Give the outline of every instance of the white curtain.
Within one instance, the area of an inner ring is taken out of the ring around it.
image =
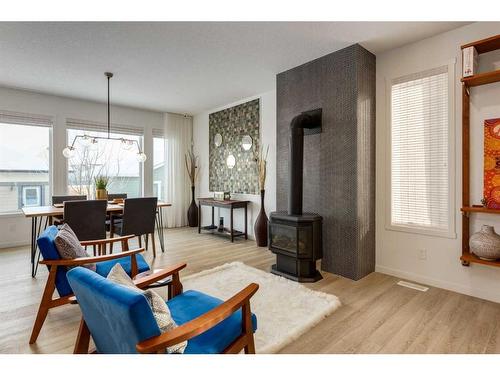
[[[188,116],[166,113],[164,117],[165,141],[165,178],[164,195],[166,202],[172,203],[172,207],[165,209],[167,227],[179,227],[187,225],[187,211],[190,204],[191,198],[190,180],[185,165],[185,155],[191,147],[192,139],[192,118]]]

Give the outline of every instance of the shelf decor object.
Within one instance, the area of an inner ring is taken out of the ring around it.
[[[469,242],[470,238],[470,214],[475,213],[500,214],[500,207],[491,207],[488,197],[485,197],[488,202],[487,207],[478,207],[473,205],[470,201],[470,93],[471,88],[474,87],[493,83],[500,82],[500,70],[494,70],[494,71],[478,73],[461,79],[462,85],[462,206],[461,210],[462,214],[462,254],[460,258],[463,266],[468,266],[473,263],[500,267],[500,260],[494,260],[482,259],[471,251]],[[500,49],[500,34],[495,36],[477,41],[461,46],[462,51],[473,46],[479,55]],[[485,158],[485,172],[487,165],[487,161]]]
[[[229,191],[225,191],[223,192],[214,192],[214,200],[230,200],[231,198],[230,192]]]
[[[481,259],[487,261],[494,261],[500,258],[500,236],[495,232],[494,227],[487,225],[483,225],[480,231],[472,235],[469,241],[469,245],[471,252],[477,256]]]
[[[478,54],[476,48],[473,46],[472,46],[462,49],[462,55],[463,63],[462,76],[465,77],[473,76],[477,72],[478,60]]]
[[[120,141],[121,145],[124,150],[130,150],[135,143],[137,149],[137,153],[136,157],[138,162],[143,163],[147,160],[147,156],[141,149],[139,142],[136,140],[127,139],[122,137],[121,138],[111,137],[110,134],[110,80],[113,76],[113,73],[105,72],[104,74],[107,78],[107,136],[105,137],[98,136],[80,135],[76,135],[71,144],[63,149],[62,153],[65,158],[69,159],[75,156],[75,142],[79,139],[81,144],[86,147],[97,144],[99,139],[118,141]]]

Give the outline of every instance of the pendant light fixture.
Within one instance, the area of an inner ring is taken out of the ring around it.
[[[68,158],[72,158],[75,154],[75,143],[78,138],[80,143],[85,147],[97,144],[99,139],[103,139],[116,141],[120,141],[123,149],[127,150],[131,150],[135,145],[137,148],[137,153],[136,158],[140,163],[144,163],[147,159],[147,155],[142,151],[139,142],[136,140],[121,138],[111,137],[110,134],[110,80],[113,76],[113,73],[105,72],[104,74],[107,78],[107,137],[94,136],[84,135],[79,135],[75,136],[71,145],[64,148],[62,152],[64,157]]]

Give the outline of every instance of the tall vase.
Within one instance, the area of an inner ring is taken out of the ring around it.
[[[264,188],[261,192],[261,208],[256,220],[254,227],[255,236],[256,240],[257,246],[262,247],[267,246],[268,242],[268,218],[265,211],[264,204],[265,191]]]
[[[195,188],[193,185],[191,188],[192,196],[192,200],[187,213],[188,221],[188,225],[191,227],[197,227],[198,225],[198,208],[195,201]]]

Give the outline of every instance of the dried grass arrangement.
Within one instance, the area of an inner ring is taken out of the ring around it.
[[[191,148],[185,156],[185,163],[188,174],[191,182],[191,186],[194,187],[195,185],[196,180],[198,176],[198,165],[197,167],[198,160],[198,156],[195,155],[193,147],[191,145]]]
[[[263,149],[264,148],[259,148],[255,157],[256,166],[258,174],[259,180],[259,189],[261,190],[265,190],[266,174],[267,158],[269,149],[269,145],[267,145],[265,153]]]

